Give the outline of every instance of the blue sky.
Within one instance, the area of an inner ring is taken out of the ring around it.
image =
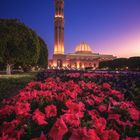
[[[94,52],[104,53],[111,54],[115,55],[119,57],[140,56],[140,0],[65,0],[65,51],[66,53],[70,52],[74,52],[75,48],[79,43],[84,41],[88,43],[91,47]],[[53,23],[54,15],[54,0],[0,0],[0,18],[17,18],[19,19],[34,30],[44,39],[48,46],[49,52],[49,57],[51,57],[53,53],[54,27]]]

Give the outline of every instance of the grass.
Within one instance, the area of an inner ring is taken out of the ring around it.
[[[3,98],[8,98],[17,94],[18,94],[20,90],[24,88],[27,84],[29,82],[34,80],[35,78],[36,73],[22,73],[24,74],[20,74],[6,75],[0,75],[0,100],[5,99]]]

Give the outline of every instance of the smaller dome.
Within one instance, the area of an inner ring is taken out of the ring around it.
[[[75,53],[92,53],[92,51],[90,47],[87,43],[83,42],[84,43],[80,43],[77,47],[76,46]]]

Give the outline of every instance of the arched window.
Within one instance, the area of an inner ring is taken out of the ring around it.
[[[80,61],[79,65],[80,69],[82,67],[82,63]]]
[[[75,61],[74,66],[75,67],[77,68],[77,63]]]
[[[58,59],[57,61],[57,65],[58,67],[62,67],[63,63],[61,59]]]

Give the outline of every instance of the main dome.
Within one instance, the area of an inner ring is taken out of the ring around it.
[[[83,42],[84,43],[80,43],[80,44],[76,46],[75,53],[92,53],[92,51],[90,47],[87,43]]]

